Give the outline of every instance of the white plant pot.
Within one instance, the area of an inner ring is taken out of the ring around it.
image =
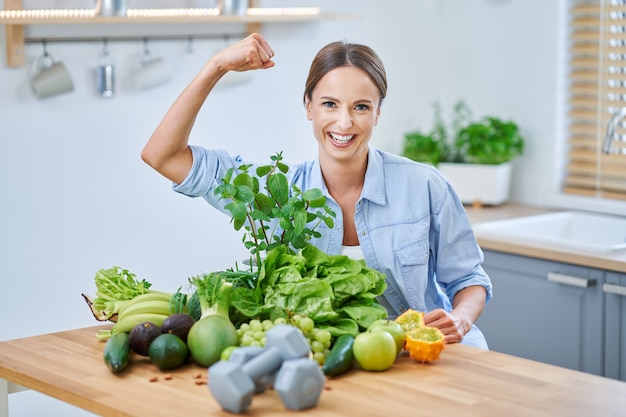
[[[510,189],[512,164],[509,162],[497,165],[470,164],[460,163],[441,163],[437,166],[440,171],[448,180],[454,188],[463,204],[494,205],[502,204],[508,200]]]

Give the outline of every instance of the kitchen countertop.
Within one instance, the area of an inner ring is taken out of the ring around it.
[[[536,243],[530,243],[499,238],[482,236],[477,231],[476,238],[482,249],[502,252],[552,261],[560,262],[622,273],[626,273],[626,250],[603,253],[596,253]],[[559,211],[506,203],[500,206],[466,207],[467,214],[472,224],[490,221],[541,214]]]
[[[427,365],[416,362],[402,354],[390,370],[383,372],[367,372],[354,369],[339,377],[328,380],[316,408],[300,411],[287,411],[273,389],[255,396],[246,415],[327,416],[380,416],[390,413],[405,416],[418,414],[447,416],[462,415],[466,417],[536,416],[567,417],[577,415],[604,417],[623,417],[626,394],[626,383],[496,352],[483,350],[459,344],[446,345],[439,360]],[[7,417],[7,394],[15,384],[38,391],[103,416],[128,417],[138,416],[169,417],[176,415],[195,417],[215,415],[225,416],[234,415],[222,411],[209,392],[206,384],[198,384],[197,373],[206,378],[206,369],[191,363],[168,373],[161,372],[145,358],[134,356],[129,368],[118,374],[111,373],[103,361],[103,343],[97,341],[94,333],[103,326],[98,326],[0,342],[0,416]],[[172,375],[170,380],[164,379],[165,374]],[[159,377],[156,382],[149,381],[154,376]]]

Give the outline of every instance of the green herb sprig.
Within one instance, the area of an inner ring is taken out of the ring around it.
[[[243,227],[245,231],[243,238],[244,245],[256,261],[257,269],[261,266],[261,254],[283,244],[291,249],[303,249],[312,237],[318,238],[322,235],[315,229],[323,222],[330,228],[333,228],[335,214],[326,203],[326,198],[320,189],[314,188],[302,191],[294,184],[290,185],[286,175],[290,167],[283,163],[282,151],[271,157],[272,164],[257,167],[254,175],[250,173],[251,165],[242,165],[237,168],[230,168],[215,191],[220,198],[232,200],[224,206],[230,212],[235,230],[239,230]],[[270,230],[272,223],[274,227]]]

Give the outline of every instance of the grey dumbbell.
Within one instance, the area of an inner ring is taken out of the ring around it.
[[[277,325],[266,333],[266,345],[262,352],[256,355],[242,365],[228,361],[219,361],[209,368],[209,389],[213,396],[223,409],[236,413],[243,413],[250,404],[255,390],[255,381],[259,381],[262,377],[270,375],[278,371],[284,361],[291,359],[308,357],[310,349],[306,339],[299,329],[289,325]]]
[[[229,359],[229,362],[237,364],[238,366],[242,366],[251,359],[264,351],[264,348],[259,346],[245,346],[237,348],[233,351]],[[264,392],[272,385],[276,373],[263,376],[257,380],[253,381],[255,385],[255,389],[254,393],[257,394]]]
[[[276,381],[273,388],[278,392],[284,405],[291,410],[300,410],[316,406],[324,386],[325,382],[325,377],[317,362],[307,358],[291,359],[284,362],[276,376]]]

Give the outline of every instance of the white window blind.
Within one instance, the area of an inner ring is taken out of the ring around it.
[[[572,1],[568,32],[570,52],[568,89],[569,95],[569,132],[567,162],[563,188],[564,193],[613,199],[626,200],[626,118],[617,125],[612,146],[612,152],[608,154],[601,152],[608,122],[614,114],[626,106],[626,0],[589,0],[587,1]]]

